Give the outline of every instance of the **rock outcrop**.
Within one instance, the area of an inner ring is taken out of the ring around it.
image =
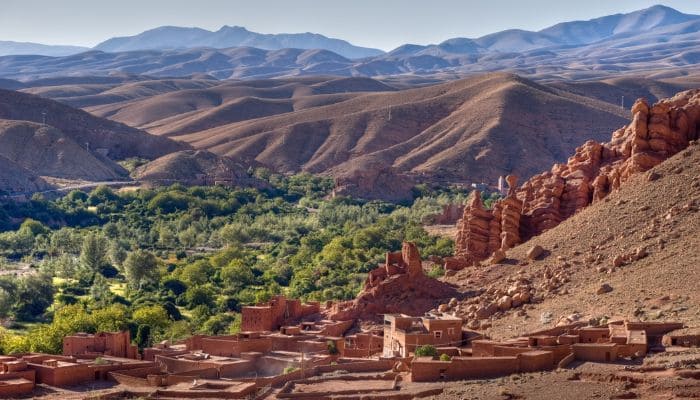
[[[415,243],[404,242],[401,252],[386,253],[386,262],[369,273],[363,289],[354,300],[336,303],[328,310],[328,318],[335,320],[348,320],[353,319],[374,320],[387,313],[400,313],[418,316],[436,307],[441,301],[456,296],[456,291],[452,286],[426,276],[423,271],[421,257]]]
[[[456,252],[455,257],[446,260],[446,269],[460,269],[469,264],[483,260],[498,251],[502,252],[520,243],[520,219],[522,211],[522,202],[516,195],[515,186],[518,178],[511,175],[506,178],[509,186],[508,195],[503,199],[495,203],[493,209],[489,210],[485,209],[479,191],[475,191],[468,206],[465,210],[463,217],[458,223],[458,231],[455,246]]]
[[[509,177],[510,190],[508,196],[495,204],[492,210],[485,210],[481,201],[480,194],[476,192],[458,224],[454,258],[447,261],[446,267],[456,269],[485,259],[498,250],[504,250],[554,227],[583,208],[604,198],[635,174],[647,171],[687,147],[690,141],[697,139],[700,122],[700,90],[690,90],[650,106],[644,99],[637,100],[632,107],[632,123],[613,133],[611,142],[603,143],[589,141],[579,147],[566,164],[555,164],[550,171],[534,176],[518,188],[514,188],[514,177]]]

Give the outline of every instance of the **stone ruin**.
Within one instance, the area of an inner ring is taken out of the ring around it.
[[[442,299],[456,296],[456,290],[448,284],[427,277],[423,271],[421,256],[415,244],[405,241],[400,252],[386,253],[386,262],[369,273],[363,289],[354,300],[337,303],[333,305],[328,313],[330,318],[334,320],[353,320],[357,319],[374,320],[381,318],[382,314],[395,313],[414,315],[421,315],[433,308]]]
[[[691,141],[698,139],[698,129],[700,125],[700,89],[678,93],[675,97],[663,100],[651,106],[643,99],[636,100],[632,108],[632,123],[613,133],[611,141],[606,143],[589,141],[576,149],[576,153],[564,164],[555,164],[550,171],[532,177],[519,188],[515,188],[516,177],[512,176],[507,177],[509,186],[508,195],[490,210],[484,208],[479,192],[475,191],[459,222],[455,245],[455,257],[446,259],[446,269],[460,269],[493,256],[496,262],[504,258],[506,250],[556,226],[583,208],[604,198],[636,174],[645,172],[686,148]]]

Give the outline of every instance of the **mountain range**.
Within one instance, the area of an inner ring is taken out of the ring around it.
[[[508,30],[473,39],[456,37],[434,45],[407,44],[387,53],[372,49],[359,48],[344,41],[310,33],[273,35],[258,34],[239,27],[224,27],[215,32],[195,28],[161,27],[134,36],[109,39],[89,51],[62,57],[31,55],[0,57],[0,77],[18,80],[30,80],[61,76],[106,75],[116,73],[140,74],[158,77],[183,77],[206,74],[218,79],[250,79],[321,74],[343,76],[442,75],[451,78],[487,71],[508,71],[538,79],[593,79],[612,75],[643,72],[652,78],[677,76],[679,68],[697,67],[700,63],[700,16],[685,14],[666,6],[656,6],[626,14],[618,14],[586,21],[564,22],[539,31]]]

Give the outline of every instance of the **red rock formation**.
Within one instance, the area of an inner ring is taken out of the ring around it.
[[[495,204],[492,210],[486,210],[483,205],[480,192],[474,191],[469,205],[465,210],[463,217],[458,223],[458,231],[455,246],[456,252],[455,257],[447,259],[445,265],[446,269],[460,269],[474,262],[485,259],[498,250],[506,250],[520,243],[520,218],[522,210],[522,201],[516,197],[515,186],[517,178],[511,175],[507,177],[509,188],[508,196]]]
[[[497,202],[492,210],[484,210],[478,191],[461,219],[458,223],[458,232],[455,245],[455,258],[447,261],[446,267],[457,268],[485,259],[496,250],[496,244],[500,238],[500,249],[505,250],[553,227],[590,204],[603,199],[611,192],[617,189],[633,175],[650,169],[687,147],[690,141],[697,139],[700,125],[700,90],[690,90],[661,101],[651,107],[642,99],[636,101],[632,108],[632,122],[627,126],[613,133],[611,141],[607,143],[589,141],[579,147],[566,164],[556,164],[550,171],[534,176],[515,191],[513,177],[509,177],[509,195],[503,200]]]
[[[394,253],[387,253],[385,263],[369,273],[363,289],[355,300],[337,303],[332,306],[328,312],[328,317],[334,320],[344,320],[357,319],[374,320],[386,313],[402,313],[410,315],[421,315],[435,307],[439,301],[455,296],[456,292],[454,288],[444,283],[428,277],[423,273],[421,257],[415,244],[407,242],[403,244],[402,251]]]

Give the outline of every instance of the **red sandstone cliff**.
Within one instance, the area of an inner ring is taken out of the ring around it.
[[[475,192],[458,225],[455,247],[455,257],[447,260],[446,268],[456,269],[485,259],[493,254],[495,259],[502,258],[504,251],[555,226],[581,209],[604,198],[612,191],[616,190],[634,174],[647,171],[687,147],[690,141],[697,139],[700,125],[700,90],[690,90],[650,106],[642,99],[636,101],[632,108],[632,123],[613,133],[611,142],[603,143],[589,141],[579,147],[566,164],[555,164],[550,171],[534,176],[515,190],[515,177],[509,177],[510,190],[508,196],[495,204],[492,210],[484,209],[479,193]]]

